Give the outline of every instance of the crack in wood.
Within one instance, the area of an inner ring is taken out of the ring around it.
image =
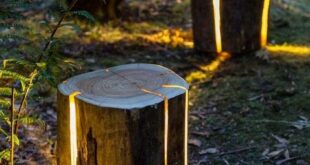
[[[87,164],[90,165],[96,165],[98,164],[97,159],[97,142],[95,138],[93,137],[92,132],[92,128],[90,128],[87,134]]]

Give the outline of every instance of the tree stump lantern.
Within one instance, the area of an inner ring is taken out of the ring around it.
[[[270,0],[192,0],[192,9],[193,27],[194,45],[196,50],[200,52],[215,53],[226,52],[236,54],[240,54],[258,50],[261,48],[266,46],[267,41],[268,17]]]
[[[58,100],[58,128],[57,161],[59,165],[81,164],[82,165],[156,165],[187,164],[188,106],[188,84],[180,77],[170,70],[159,65],[147,64],[127,64],[103,70],[100,70],[79,75],[71,78],[59,85]]]

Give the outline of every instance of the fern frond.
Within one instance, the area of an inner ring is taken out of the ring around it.
[[[0,70],[0,78],[8,78],[16,80],[24,81],[25,82],[29,82],[30,79],[22,75],[15,72],[10,71],[6,70],[2,70],[4,69]]]
[[[11,94],[11,90],[12,92],[11,88],[7,87],[0,87],[0,95],[3,96],[10,96]]]
[[[45,122],[42,120],[38,118],[30,116],[24,116],[20,118],[19,118],[18,122],[19,122],[24,125],[34,125],[36,124],[42,127],[46,126],[45,125]]]
[[[9,118],[7,114],[5,114],[1,109],[0,111],[0,120],[4,121],[7,125],[11,125],[10,119]]]
[[[2,150],[0,153],[0,160],[4,159],[5,160],[9,160],[10,158],[10,150],[8,149],[4,149],[6,150]]]
[[[0,107],[5,108],[7,108],[11,106],[11,102],[9,100],[2,98],[0,98]],[[0,112],[1,112],[1,111],[0,110]],[[1,113],[0,115],[1,116]],[[1,120],[1,117],[0,118]]]
[[[15,133],[13,136],[13,141],[15,145],[20,145],[20,142],[18,137]],[[10,141],[11,141],[12,137],[11,139],[11,136],[7,136],[7,140]]]
[[[34,66],[34,64],[27,60],[13,58],[10,58],[2,60],[3,69],[7,67],[8,65],[12,63],[12,64],[16,64],[30,68],[28,67],[32,67],[33,64]]]
[[[8,136],[8,133],[0,127],[0,135],[1,133],[4,134],[6,136]],[[0,157],[0,159],[1,159],[1,158]]]
[[[11,96],[12,93],[12,89],[8,87],[0,87],[0,96]],[[23,94],[19,92],[15,92],[15,96],[18,97],[23,95]]]
[[[91,22],[96,22],[96,19],[93,17],[95,16],[93,16],[88,12],[84,10],[79,10],[77,11],[73,11],[69,13],[72,15],[74,15],[85,18],[86,19]]]

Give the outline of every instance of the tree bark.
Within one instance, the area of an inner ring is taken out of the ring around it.
[[[255,51],[261,48],[260,39],[262,20],[263,5],[264,1],[262,0],[220,0],[220,15],[222,51],[231,53],[236,54],[240,54]],[[195,50],[199,52],[212,53],[216,53],[215,33],[214,20],[214,13],[213,0],[192,0],[192,7],[193,29],[194,38]]]
[[[84,165],[155,165],[164,164],[164,146],[165,138],[164,134],[165,126],[165,111],[163,99],[154,94],[161,94],[169,99],[168,104],[168,164],[184,164],[185,112],[185,91],[177,88],[165,88],[161,85],[168,84],[172,84],[181,86],[188,88],[187,84],[184,80],[168,69],[156,65],[146,64],[130,64],[111,68],[107,70],[101,70],[80,75],[71,78],[67,81],[59,85],[58,100],[58,137],[57,162],[62,165],[71,164],[71,152],[70,129],[70,110],[69,101],[70,94],[76,91],[81,93],[75,96],[76,125],[77,141],[77,164]],[[143,92],[141,89],[147,90],[156,93]]]

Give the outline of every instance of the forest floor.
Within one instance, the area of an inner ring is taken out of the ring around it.
[[[253,53],[223,59],[215,56],[198,54],[193,51],[192,46],[191,28],[190,11],[187,3],[169,8],[162,8],[163,12],[153,13],[152,18],[142,15],[137,20],[122,22],[115,24],[87,26],[85,31],[69,39],[63,49],[63,53],[79,62],[82,68],[71,75],[128,63],[150,63],[159,64],[172,69],[190,83],[190,129],[189,152],[190,164],[254,164],[287,164],[310,165],[310,39],[310,19],[273,7],[272,14],[269,41],[272,43],[269,50],[263,50]],[[27,162],[31,164],[51,164],[55,162],[56,120],[55,91],[53,94],[42,98],[39,103],[33,105],[35,113],[46,122],[46,130],[40,130],[35,127],[28,127],[29,141],[23,154],[19,154],[19,164]],[[279,49],[272,51],[276,44],[282,48],[289,47],[287,50],[279,51]],[[33,153],[31,157],[27,156],[27,151]]]

